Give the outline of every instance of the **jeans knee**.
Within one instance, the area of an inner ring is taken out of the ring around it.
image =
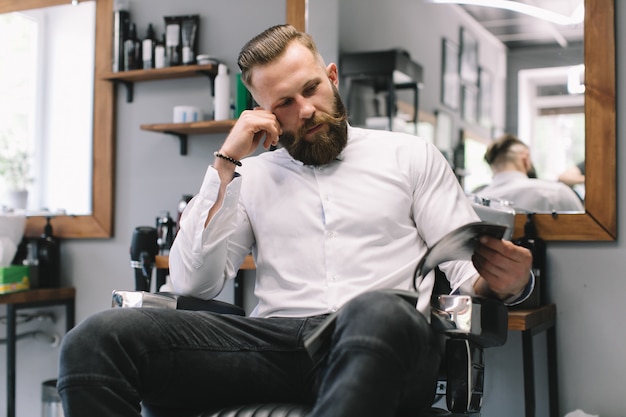
[[[128,329],[126,315],[121,309],[111,309],[94,314],[87,318],[72,329],[64,336],[60,349],[60,373],[80,372],[94,370],[94,364],[101,364],[106,360],[102,356],[110,355],[115,346],[119,344],[120,335],[125,333],[124,328]]]
[[[413,358],[425,349],[431,349],[434,339],[429,323],[413,304],[396,295],[384,292],[368,292],[357,297],[344,306],[338,318],[337,328],[341,333],[344,340],[348,338],[377,340],[403,358]]]

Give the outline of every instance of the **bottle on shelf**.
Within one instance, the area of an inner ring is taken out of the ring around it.
[[[128,5],[126,1],[116,0],[114,4],[113,31],[113,44],[112,67],[113,72],[124,71],[124,43],[127,38],[130,24],[130,14],[128,10]]]
[[[136,30],[136,26],[135,22],[130,24],[128,39],[125,40],[124,45],[124,70],[132,70],[141,69],[142,63],[141,42],[137,39]]]
[[[152,24],[149,23],[146,36],[142,42],[142,53],[143,69],[150,69],[155,68],[155,36]]]
[[[215,79],[214,86],[214,120],[217,121],[230,119],[231,102],[230,93],[230,78],[228,72],[228,67],[224,64],[218,64],[218,73]]]
[[[40,288],[39,273],[39,263],[37,245],[37,240],[35,239],[24,238],[22,242],[25,246],[26,250],[25,257],[22,261],[22,265],[29,267],[29,274],[30,288],[33,289]]]
[[[168,66],[167,58],[166,53],[165,38],[165,34],[164,34],[161,41],[157,41],[154,52],[154,68],[163,68]]]
[[[165,16],[166,51],[166,55],[168,60],[168,66],[175,66],[180,65],[182,61],[181,56],[181,41],[180,20],[174,16]]]
[[[51,218],[47,216],[47,221],[42,234],[37,243],[37,254],[39,270],[39,286],[42,288],[60,288],[60,243],[58,239],[54,237],[51,222]]]

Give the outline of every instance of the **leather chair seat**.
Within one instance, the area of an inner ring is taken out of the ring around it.
[[[266,404],[252,404],[240,406],[235,406],[228,408],[223,408],[214,412],[205,413],[200,417],[306,417],[310,411],[310,407],[300,404],[274,403]],[[440,408],[430,408],[432,409],[426,410],[417,417],[466,417],[474,415],[473,413],[465,413],[461,414],[453,413]],[[475,415],[480,416],[477,412]]]
[[[200,417],[303,417],[307,416],[310,410],[310,407],[300,404],[274,403],[268,403],[266,404],[253,404],[220,409],[220,411],[205,413]]]

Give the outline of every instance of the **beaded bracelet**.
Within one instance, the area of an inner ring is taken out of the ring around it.
[[[240,167],[242,164],[240,161],[233,158],[224,154],[220,153],[216,151],[213,154],[215,157],[223,159],[228,161]]]

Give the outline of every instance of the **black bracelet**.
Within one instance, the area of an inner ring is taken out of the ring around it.
[[[215,156],[215,157],[223,159],[228,161],[240,167],[242,164],[240,161],[233,158],[224,154],[220,153],[217,151],[212,154]]]

